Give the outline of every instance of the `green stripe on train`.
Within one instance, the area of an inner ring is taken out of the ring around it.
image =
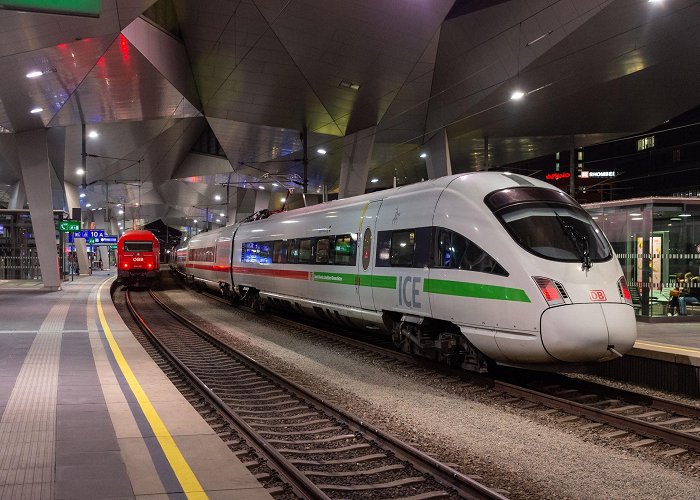
[[[484,284],[432,279],[425,279],[423,287],[424,292],[447,295],[524,302],[531,302],[524,290]],[[345,273],[336,273],[314,272],[312,281],[336,284],[355,285],[359,282],[359,286],[390,289],[396,289],[397,277],[393,276],[369,275],[361,275]]]
[[[356,284],[356,274],[338,273],[314,272],[313,275],[313,281],[317,282],[321,282],[337,284],[354,285]]]
[[[431,279],[424,279],[423,292],[456,296],[525,302],[531,302],[524,290],[520,289],[497,286],[484,284],[452,281]]]
[[[336,284],[368,286],[379,288],[384,288],[395,289],[397,279],[393,276],[375,276],[339,273],[314,272],[312,281]]]

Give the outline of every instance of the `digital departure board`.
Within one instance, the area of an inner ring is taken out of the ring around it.
[[[0,0],[0,8],[32,12],[95,17],[99,17],[102,5],[102,0]]]

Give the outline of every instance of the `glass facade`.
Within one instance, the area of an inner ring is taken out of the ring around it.
[[[631,293],[637,314],[641,320],[687,314],[700,320],[700,199],[655,197],[583,205],[608,238],[620,262]]]

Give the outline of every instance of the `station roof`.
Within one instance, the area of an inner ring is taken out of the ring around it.
[[[510,163],[648,130],[700,104],[700,4],[692,1],[591,0],[499,1],[473,0],[235,0],[103,0],[99,18],[0,10],[0,204],[21,174],[12,134],[44,127],[48,128],[49,156],[58,180],[80,184],[83,130],[95,136],[86,138],[87,201],[96,208],[123,202],[128,216],[148,222],[161,218],[172,225],[184,225],[186,218],[201,217],[204,209],[219,210],[212,197],[222,191],[221,183],[280,192],[299,187],[302,173],[300,131],[308,128],[310,192],[325,186],[331,191],[338,188],[344,137],[377,126],[369,177],[380,180],[373,187],[414,182],[426,177],[425,160],[419,157],[423,144],[443,128],[448,133],[454,173]],[[509,99],[516,85],[527,94],[519,102]],[[484,157],[484,137],[488,137],[489,159]]]

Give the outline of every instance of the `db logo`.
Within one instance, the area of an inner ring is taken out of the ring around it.
[[[593,301],[606,301],[606,296],[603,290],[592,290],[589,292],[590,298]]]

